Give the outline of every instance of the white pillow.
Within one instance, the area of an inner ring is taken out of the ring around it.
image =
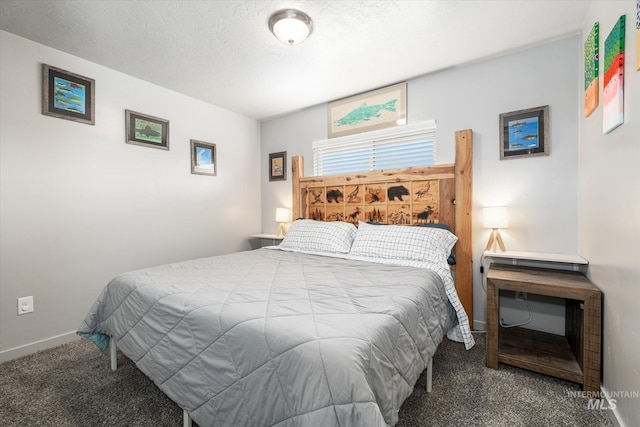
[[[360,221],[355,239],[351,248],[350,254],[360,256],[393,259],[427,261],[446,266],[448,257],[458,238],[448,230],[436,228],[411,226],[383,225],[372,225]]]
[[[301,251],[339,253],[349,253],[352,243],[358,229],[353,224],[345,222],[324,222],[304,219],[300,219],[293,222],[285,237],[279,247],[285,249]]]

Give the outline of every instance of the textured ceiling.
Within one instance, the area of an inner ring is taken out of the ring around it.
[[[0,0],[0,28],[26,38],[238,113],[261,120],[380,87],[445,68],[496,55],[578,32],[588,9],[589,1],[508,1],[157,1]],[[308,41],[293,47],[282,44],[268,30],[268,18],[274,11],[290,7],[305,11],[314,21],[314,30]]]

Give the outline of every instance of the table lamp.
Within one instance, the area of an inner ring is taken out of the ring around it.
[[[483,222],[485,228],[491,228],[492,230],[489,240],[485,249],[485,251],[492,251],[496,243],[501,251],[505,253],[506,249],[504,243],[499,232],[499,229],[508,227],[508,211],[506,207],[485,207],[483,210]]]
[[[290,222],[291,216],[291,210],[286,208],[276,208],[276,212],[275,221],[280,224],[277,234],[278,237],[284,237],[286,234],[286,229],[285,224]]]

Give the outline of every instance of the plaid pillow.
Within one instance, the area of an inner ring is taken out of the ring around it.
[[[358,230],[350,251],[351,255],[393,259],[428,261],[447,266],[447,259],[458,238],[448,230],[435,228],[408,226],[381,226],[371,225],[363,222],[359,222]]]
[[[293,222],[285,237],[279,247],[284,249],[313,252],[344,253],[349,253],[354,238],[358,229],[353,224],[344,222],[323,222],[304,219],[300,219]]]

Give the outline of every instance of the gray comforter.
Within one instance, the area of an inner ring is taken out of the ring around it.
[[[411,394],[414,385],[446,333],[455,323],[455,313],[447,298],[441,278],[431,270],[387,265],[272,250],[257,250],[178,263],[119,275],[103,291],[78,331],[80,335],[92,339],[105,350],[106,336],[113,337],[122,351],[200,426],[383,426],[397,424],[400,405]]]

